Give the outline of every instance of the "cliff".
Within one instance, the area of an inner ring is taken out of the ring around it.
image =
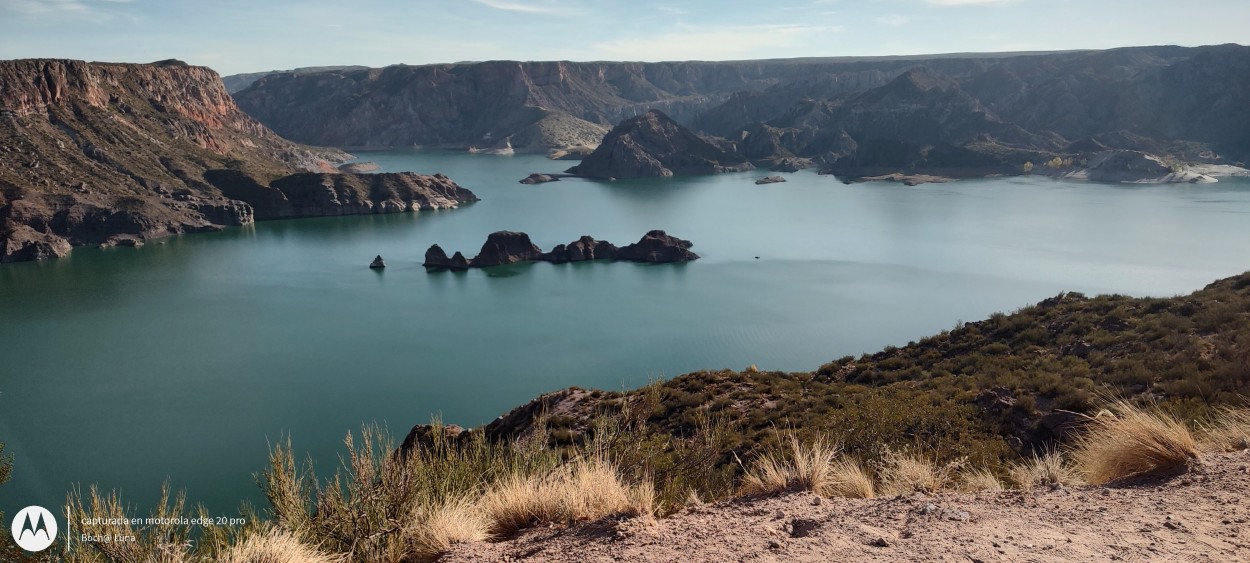
[[[73,244],[139,244],[143,239],[245,224],[260,218],[391,211],[448,206],[477,198],[447,180],[410,175],[367,177],[344,174],[329,182],[355,192],[355,198],[328,190],[296,187],[327,182],[294,175],[305,172],[335,173],[334,162],[347,158],[341,151],[309,147],[287,141],[238,109],[217,75],[209,69],[171,61],[144,65],[94,63],[66,60],[0,61],[0,263],[64,255]],[[275,212],[275,203],[297,192],[304,203]]]
[[[1094,137],[1111,149],[1137,150],[1193,162],[1230,164],[1250,161],[1250,108],[1243,102],[1250,94],[1250,48],[1234,45],[1189,48],[1166,46],[1071,52],[711,62],[650,63],[494,62],[270,75],[236,95],[244,109],[280,133],[301,142],[348,147],[435,145],[493,147],[509,139],[520,150],[597,144],[611,125],[656,108],[697,132],[737,140],[753,160],[770,166],[791,157],[817,160],[830,171],[876,173],[931,171],[955,176],[1019,171],[1022,164],[1060,156],[1077,160],[1088,155],[1061,150],[1074,141]],[[948,137],[933,145],[934,128],[950,128]],[[907,96],[897,79],[905,77],[919,96]]]
[[[893,58],[874,62],[852,59],[773,60],[726,62],[526,62],[506,61],[416,66],[398,65],[379,69],[269,74],[235,95],[242,108],[284,136],[305,143],[344,147],[387,147],[421,145],[491,147],[510,137],[517,149],[537,149],[597,144],[613,123],[658,108],[683,123],[689,123],[700,113],[720,104],[738,92],[760,91],[775,85],[803,80],[814,72],[839,74],[848,68],[857,78],[842,78],[840,87],[877,86],[913,64],[915,59]],[[946,66],[959,66],[967,63],[955,60]]]
[[[569,173],[590,178],[620,178],[665,177],[677,174],[697,174],[747,170],[753,167],[727,143],[717,143],[705,138],[678,124],[662,112],[652,109],[643,115],[623,121],[609,132],[598,147],[579,164],[569,169]]]

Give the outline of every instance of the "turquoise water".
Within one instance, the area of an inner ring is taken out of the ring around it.
[[[0,438],[16,458],[14,481],[0,488],[0,508],[11,514],[26,504],[59,505],[73,483],[119,489],[137,507],[154,501],[164,480],[216,511],[230,511],[242,499],[262,500],[252,476],[263,469],[267,445],[289,433],[298,451],[313,454],[323,474],[334,468],[344,432],[376,420],[400,435],[439,412],[447,422],[477,425],[540,393],[572,385],[616,389],[703,368],[810,370],[834,358],[901,344],[998,310],[1014,309],[1066,290],[1154,295],[1180,294],[1250,268],[1250,183],[1239,181],[1202,186],[1120,186],[1015,178],[908,187],[892,184],[847,185],[809,172],[790,174],[788,183],[756,187],[757,173],[631,182],[568,180],[530,187],[516,181],[533,171],[558,171],[571,164],[532,156],[503,157],[404,151],[359,155],[390,170],[444,171],[483,199],[456,211],[268,222],[218,233],[174,238],[137,249],[78,249],[66,260],[0,266]],[[473,255],[490,231],[525,230],[544,249],[586,234],[625,245],[655,227],[693,241],[703,260],[681,265],[602,263],[517,265],[488,271],[428,274],[418,264],[430,243]],[[382,273],[366,268],[376,253],[389,262]]]

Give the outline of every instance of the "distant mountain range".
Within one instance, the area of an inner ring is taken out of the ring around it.
[[[221,78],[228,92],[233,94],[250,86],[259,79],[273,74],[284,73],[303,74],[317,72],[351,70],[363,70],[369,68],[364,66],[352,66],[327,66],[305,67],[287,70],[276,70],[230,75]]]
[[[1140,150],[1193,162],[1243,163],[1250,159],[1250,50],[1236,44],[1192,48],[1168,46],[1046,53],[961,54],[944,56],[659,63],[492,62],[272,74],[235,94],[241,108],[281,134],[300,142],[337,147],[495,146],[509,139],[513,148],[535,150],[597,144],[615,123],[656,108],[703,135],[723,137],[755,161],[802,156],[834,170],[932,169],[997,166],[1016,171],[1022,163],[1110,148]]]

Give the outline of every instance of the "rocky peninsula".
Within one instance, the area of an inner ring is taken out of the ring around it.
[[[214,71],[172,60],[149,64],[110,64],[65,60],[42,59],[0,61],[0,263],[64,256],[75,245],[138,246],[143,240],[183,233],[218,230],[263,219],[393,212],[447,208],[478,199],[474,194],[442,175],[396,174],[363,174],[349,166],[340,171],[335,165],[351,158],[343,151],[305,146],[286,140],[240,110]]]
[[[544,261],[558,264],[594,260],[613,260],[648,263],[663,263],[684,262],[699,259],[698,255],[690,251],[694,243],[669,235],[664,230],[652,230],[635,243],[622,247],[586,235],[571,243],[556,245],[550,252],[545,252],[532,242],[528,234],[522,232],[500,231],[490,234],[477,255],[470,260],[457,250],[450,258],[438,244],[432,245],[426,252],[423,266],[432,270],[465,270],[469,268],[481,268],[528,261]]]
[[[623,121],[608,133],[598,147],[579,164],[569,169],[569,173],[588,178],[605,179],[618,179],[672,176],[676,174],[700,174],[750,170],[754,167],[737,153],[732,144],[701,136],[680,125],[661,111],[653,109],[642,115]]]

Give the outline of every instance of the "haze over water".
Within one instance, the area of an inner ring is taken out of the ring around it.
[[[528,187],[516,182],[532,171],[559,171],[571,164],[534,156],[498,157],[442,152],[360,153],[389,171],[444,172],[483,198],[456,211],[266,222],[219,233],[178,237],[136,249],[77,249],[65,260],[0,266],[0,438],[16,458],[13,482],[0,489],[0,506],[60,505],[73,482],[121,489],[125,499],[144,508],[155,500],[165,479],[217,512],[229,512],[245,497],[264,505],[251,476],[263,470],[267,445],[290,433],[298,454],[312,453],[322,476],[332,472],[345,432],[377,420],[399,437],[434,413],[466,427],[481,424],[541,393],[573,385],[618,390],[704,368],[811,370],[832,359],[905,343],[996,311],[1009,311],[1067,290],[1163,296],[1187,292],[1250,267],[1250,182],[1234,179],[1211,185],[1105,185],[1056,181],[1040,177],[994,179],[912,187],[879,183],[848,186],[808,171],[788,175],[789,183],[755,186],[764,172],[645,181],[597,182],[570,180]],[[655,227],[692,241],[703,259],[679,266],[602,263],[517,265],[485,271],[428,274],[418,264],[430,244],[472,256],[492,230],[525,230],[544,250],[586,234],[624,246]],[[390,265],[380,273],[365,267],[379,253]]]

